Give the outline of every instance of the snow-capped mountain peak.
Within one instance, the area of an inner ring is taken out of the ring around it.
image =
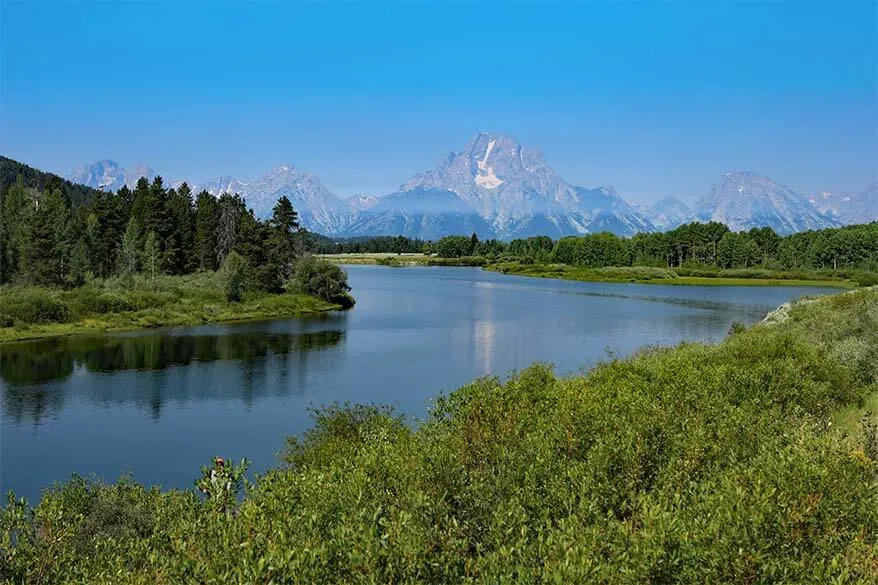
[[[823,215],[812,206],[805,197],[797,193],[787,186],[779,184],[769,178],[750,171],[739,171],[724,174],[710,192],[696,203],[694,209],[694,218],[703,221],[717,221],[725,224],[735,231],[747,230],[753,227],[767,226],[782,234],[837,225],[835,221]]]

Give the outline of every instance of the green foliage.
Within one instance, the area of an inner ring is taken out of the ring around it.
[[[443,258],[456,258],[472,256],[478,243],[474,233],[472,236],[447,236],[442,238],[433,244],[431,248],[432,252]]]
[[[36,201],[25,236],[20,265],[24,278],[28,283],[38,285],[59,286],[64,284],[70,261],[71,243],[70,235],[71,225],[69,209],[59,190],[45,191]]]
[[[223,270],[181,276],[132,274],[106,279],[95,279],[80,288],[64,290],[17,286],[0,287],[0,316],[7,327],[0,328],[0,342],[110,330],[124,330],[173,325],[195,325],[204,323],[287,316],[338,308],[311,296],[296,294],[272,294],[244,286],[241,302],[229,303],[226,298],[224,274]]]
[[[391,256],[384,257],[380,257],[375,260],[377,265],[385,266],[398,267],[403,265],[398,258]]]
[[[221,271],[221,277],[223,284],[223,291],[227,302],[237,302],[242,301],[247,279],[247,262],[236,252],[232,250],[226,257],[223,263]]]
[[[67,322],[72,316],[70,308],[55,292],[37,288],[24,288],[14,291],[7,290],[0,292],[0,314],[13,321],[28,324]]]
[[[155,231],[150,231],[145,240],[141,257],[141,263],[150,278],[155,279],[156,275],[160,270],[161,256],[161,252]]]
[[[231,460],[227,461],[220,457],[215,457],[212,466],[202,466],[202,477],[195,481],[196,487],[205,497],[208,504],[215,513],[232,514],[245,479],[245,473],[250,463],[245,459],[236,466]]]
[[[878,559],[878,465],[873,414],[848,434],[829,424],[833,412],[862,404],[876,390],[876,372],[861,371],[860,360],[839,359],[831,350],[841,343],[878,349],[878,291],[866,290],[794,305],[785,321],[738,331],[720,345],[685,344],[675,348],[644,351],[629,360],[606,362],[582,377],[558,378],[547,365],[535,365],[506,380],[482,378],[438,400],[428,419],[413,430],[385,407],[335,406],[314,412],[315,427],[287,444],[283,466],[267,472],[238,500],[241,467],[216,464],[204,469],[199,486],[212,495],[202,502],[193,491],[149,491],[125,480],[111,487],[75,479],[46,493],[34,509],[12,497],[0,513],[0,565],[9,581],[35,583],[78,582],[176,583],[183,582],[456,583],[461,582],[658,583],[873,583]]]
[[[346,309],[354,305],[354,299],[349,295],[350,287],[347,282],[347,275],[339,266],[312,256],[306,256],[297,263],[292,280],[287,285],[287,289],[291,291],[314,296],[327,302],[339,305]]]

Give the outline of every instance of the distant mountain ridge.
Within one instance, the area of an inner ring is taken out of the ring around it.
[[[507,239],[543,235],[557,237],[606,231],[627,237],[639,232],[668,230],[690,221],[719,221],[736,230],[767,226],[782,234],[878,219],[878,196],[875,184],[857,196],[809,198],[756,173],[745,171],[725,174],[712,190],[690,207],[678,199],[667,197],[650,206],[631,206],[609,186],[589,188],[569,184],[548,164],[540,150],[523,145],[510,136],[482,133],[473,137],[461,151],[449,153],[432,169],[414,175],[392,193],[382,196],[359,196],[343,199],[330,192],[315,175],[286,163],[253,180],[222,176],[192,186],[196,192],[206,190],[216,196],[228,191],[241,194],[259,217],[267,217],[280,195],[289,197],[306,228],[333,237],[361,237],[383,235],[401,235],[431,239],[453,234],[477,233],[479,237]],[[107,159],[80,169],[67,178],[88,186],[114,190],[125,184],[132,186],[142,172],[150,179],[156,174],[145,165],[128,170]]]
[[[116,191],[123,186],[133,188],[140,177],[145,177],[151,181],[156,175],[155,171],[143,164],[138,164],[126,170],[113,160],[102,160],[80,168],[65,178],[72,182],[85,185],[100,190]]]

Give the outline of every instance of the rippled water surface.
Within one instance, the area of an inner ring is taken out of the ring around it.
[[[76,472],[113,481],[126,471],[145,483],[188,488],[211,456],[248,457],[257,472],[273,465],[287,435],[299,433],[309,426],[308,406],[349,401],[393,404],[405,414],[424,416],[432,398],[485,374],[505,375],[536,361],[552,362],[560,372],[571,373],[614,355],[625,355],[645,345],[721,340],[733,322],[753,323],[781,303],[801,295],[831,293],[833,289],[780,287],[703,287],[584,283],[506,276],[471,268],[396,268],[353,266],[347,268],[357,304],[352,311],[302,319],[173,329],[0,346],[0,397],[2,404],[0,444],[0,489],[35,499],[41,489]]]

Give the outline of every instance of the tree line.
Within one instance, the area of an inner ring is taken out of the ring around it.
[[[0,282],[60,287],[76,287],[91,279],[138,273],[182,275],[199,270],[216,270],[230,261],[245,266],[252,286],[271,292],[280,292],[292,275],[294,262],[304,251],[306,239],[291,202],[285,196],[279,199],[267,221],[258,220],[239,195],[224,194],[217,198],[204,191],[195,196],[186,182],[175,188],[166,186],[160,176],[150,182],[142,176],[133,190],[124,185],[116,193],[92,190],[84,201],[71,198],[81,194],[64,181],[49,182],[43,190],[20,178],[5,188],[0,196]]]
[[[475,234],[446,236],[436,241],[425,241],[398,236],[373,238],[335,242],[326,238],[320,248],[323,253],[364,252],[422,252],[448,258],[475,256],[531,262],[553,262],[588,267],[627,266],[651,266],[673,268],[689,266],[725,269],[760,267],[785,270],[854,269],[878,271],[878,222],[797,233],[782,237],[769,227],[753,228],[748,231],[734,232],[720,222],[694,223],[685,224],[667,232],[639,233],[629,238],[620,237],[608,232],[568,237],[555,241],[545,235],[506,242],[492,239],[480,240]]]

